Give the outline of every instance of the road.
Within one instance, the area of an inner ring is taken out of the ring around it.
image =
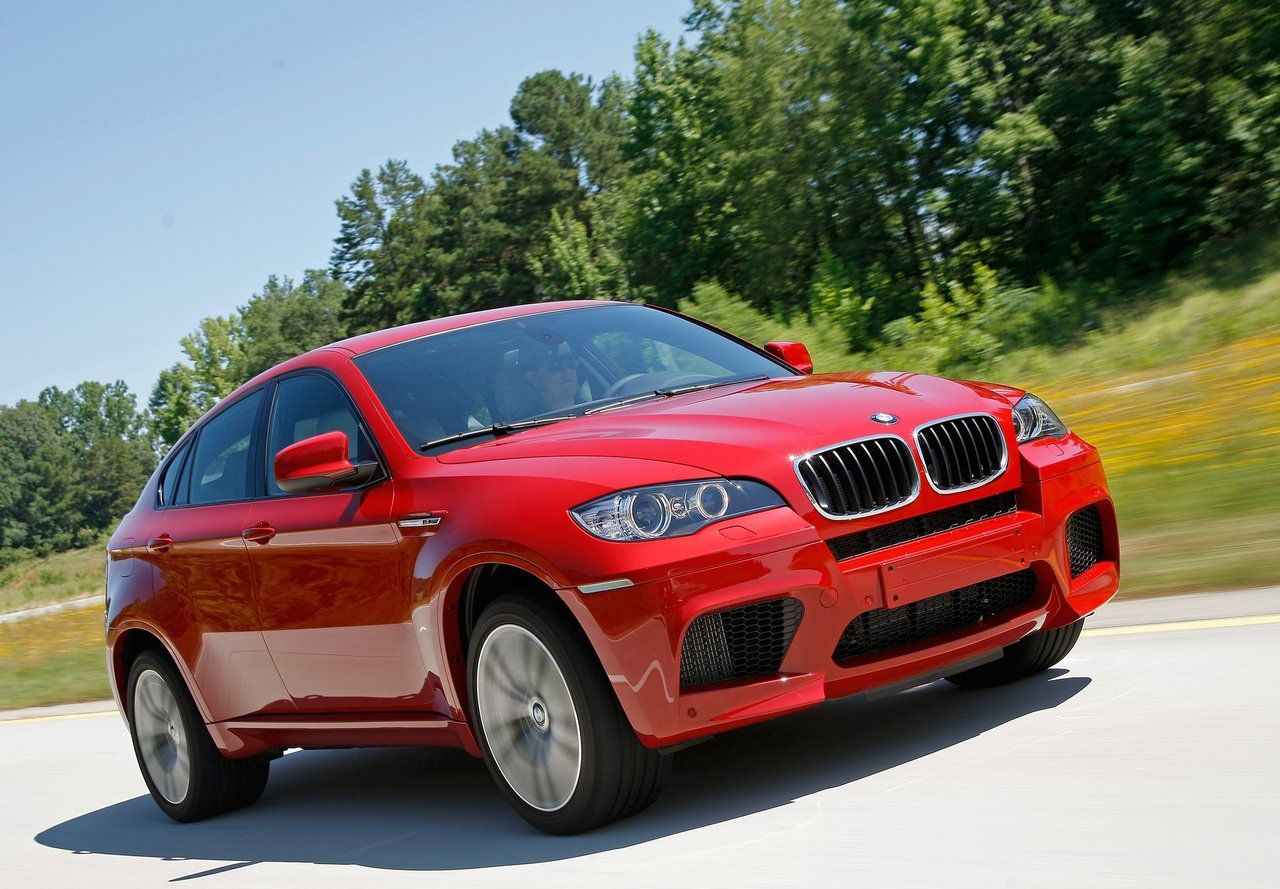
[[[295,752],[274,763],[270,786],[257,807],[197,825],[173,825],[146,798],[121,721],[111,714],[0,723],[0,884],[12,887],[150,886],[177,880],[218,887],[477,886],[580,886],[1085,887],[1275,887],[1280,876],[1280,626],[1276,590],[1197,605],[1189,598],[1116,604],[1103,635],[1087,635],[1060,668],[999,690],[962,691],[940,682],[889,698],[833,702],[798,716],[732,733],[678,754],[673,783],[652,810],[586,837],[551,838],[529,830],[500,800],[481,763],[451,750],[399,749]],[[1144,620],[1193,621],[1174,631],[1139,625]],[[1203,621],[1226,602],[1240,619]]]

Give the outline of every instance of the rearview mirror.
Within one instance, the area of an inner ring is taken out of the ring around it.
[[[362,484],[372,478],[379,471],[377,462],[352,463],[348,457],[349,445],[347,435],[340,431],[332,431],[301,440],[279,451],[273,460],[273,471],[277,485],[288,494],[309,493]]]
[[[766,343],[765,348],[768,352],[802,373],[808,374],[813,372],[814,366],[807,347],[801,342],[779,341]]]

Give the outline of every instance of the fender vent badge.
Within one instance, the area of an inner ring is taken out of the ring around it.
[[[401,528],[430,528],[438,526],[442,520],[442,516],[432,515],[426,515],[424,516],[413,516],[402,518],[397,521],[397,525]]]

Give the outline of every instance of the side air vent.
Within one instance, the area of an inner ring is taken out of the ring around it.
[[[1005,439],[997,421],[988,414],[976,414],[945,419],[920,428],[916,433],[916,439],[929,481],[933,488],[940,493],[957,492],[977,487],[999,477],[1008,462]]]
[[[1101,517],[1097,505],[1091,505],[1074,512],[1068,520],[1066,533],[1069,565],[1071,578],[1078,577],[1103,559],[1103,541]]]
[[[803,603],[792,597],[783,597],[698,616],[689,626],[682,646],[681,663],[681,689],[733,680],[777,673],[803,615]]]
[[[796,472],[814,504],[825,517],[836,519],[846,519],[871,515],[904,505],[915,499],[919,490],[919,479],[914,458],[906,442],[897,436],[887,435],[867,438],[839,445],[804,456],[795,462]]]

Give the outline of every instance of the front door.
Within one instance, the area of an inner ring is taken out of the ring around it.
[[[391,485],[385,479],[360,489],[290,496],[276,485],[271,469],[275,453],[297,441],[334,430],[346,433],[353,462],[377,460],[370,436],[338,381],[320,372],[305,372],[282,378],[276,388],[268,426],[265,456],[267,496],[252,503],[247,520],[249,552],[264,636],[282,678],[298,709],[313,712],[386,712],[409,709],[430,709],[426,672],[416,645],[410,614],[410,566],[393,522]]]

